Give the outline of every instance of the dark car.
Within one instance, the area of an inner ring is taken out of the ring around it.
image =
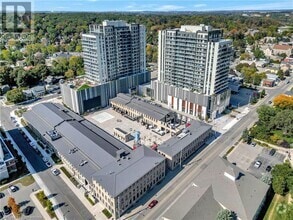
[[[5,197],[5,194],[1,192],[0,193],[0,199]]]
[[[149,208],[153,208],[158,202],[157,200],[155,200],[151,201],[151,202],[148,206]]]
[[[28,216],[29,215],[32,213],[34,208],[31,206],[27,206],[23,211],[24,215]]]
[[[0,212],[0,219],[2,219],[4,215],[4,214],[1,210]]]
[[[273,156],[276,152],[276,150],[275,149],[271,149],[269,153],[270,156]]]
[[[270,172],[272,168],[271,166],[267,166],[266,169],[267,172]]]
[[[11,213],[11,209],[7,206],[4,206],[3,209],[5,215],[9,215]]]

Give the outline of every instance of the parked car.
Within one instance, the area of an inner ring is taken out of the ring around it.
[[[4,216],[4,214],[1,210],[0,212],[0,218],[1,220]]]
[[[48,167],[52,167],[52,164],[50,162],[46,162],[46,166]]]
[[[18,187],[13,185],[10,185],[9,188],[11,192],[16,192],[18,189]]]
[[[44,157],[42,159],[45,163],[48,162],[48,158]]]
[[[61,173],[60,172],[58,169],[54,168],[52,169],[51,170],[52,174],[56,176],[57,176]]]
[[[256,161],[254,165],[255,168],[259,168],[261,165],[262,164],[261,161]]]
[[[158,201],[156,200],[152,200],[150,204],[148,206],[150,209],[157,205]]]
[[[4,213],[5,215],[9,215],[11,212],[11,211],[10,207],[9,207],[5,205],[3,208]]]
[[[270,156],[273,156],[276,152],[276,150],[275,149],[271,149],[269,153]]]
[[[257,143],[253,142],[250,144],[254,147],[257,145],[255,144]]]
[[[267,166],[266,169],[267,172],[270,172],[272,168],[271,166]]]
[[[34,208],[31,206],[27,206],[23,211],[24,215],[28,216],[29,215],[32,213]]]
[[[0,193],[0,199],[5,197],[5,194],[1,192]]]

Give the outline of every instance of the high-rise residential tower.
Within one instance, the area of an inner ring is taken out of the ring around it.
[[[230,97],[230,92],[228,88],[228,75],[231,58],[233,53],[231,40],[226,40],[222,39],[223,35],[223,31],[206,25],[192,26],[183,25],[180,29],[172,29],[159,31],[158,75],[158,80],[152,83],[155,99],[167,103],[171,108],[203,118],[207,117],[214,118],[219,113],[223,111],[229,103]]]
[[[145,72],[146,70],[146,60],[145,51],[146,45],[145,28],[143,25],[135,24],[128,24],[123,21],[109,21],[105,20],[101,25],[90,25],[90,34],[82,34],[82,43],[86,76],[91,79],[102,83],[135,74]]]
[[[137,89],[138,85],[146,83],[150,81],[150,75],[146,69],[146,39],[145,26],[138,24],[128,24],[122,20],[114,21],[105,20],[99,25],[90,25],[89,29],[89,33],[82,35],[82,44],[85,74],[86,77],[92,84],[86,83],[86,86],[81,87],[79,82],[61,83],[61,90],[64,103],[76,112],[81,114],[86,111],[97,108],[104,107],[109,104],[109,99],[115,97],[117,93],[127,93]]]

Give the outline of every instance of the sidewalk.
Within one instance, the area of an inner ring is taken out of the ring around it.
[[[95,219],[102,220],[108,220],[106,216],[102,213],[102,210],[105,208],[102,204],[98,203],[94,204],[96,205],[91,205],[91,204],[86,198],[84,195],[84,192],[80,189],[77,188],[68,178],[65,174],[61,171],[59,175],[61,178],[66,184],[74,193],[80,200],[89,211],[95,218]],[[65,165],[55,165],[55,168],[61,169],[60,168]],[[66,166],[65,167],[66,169]]]

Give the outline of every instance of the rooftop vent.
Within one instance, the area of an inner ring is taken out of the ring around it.
[[[50,137],[52,141],[57,140],[57,139],[61,138],[61,136],[56,130],[52,130],[47,132],[46,132]]]

